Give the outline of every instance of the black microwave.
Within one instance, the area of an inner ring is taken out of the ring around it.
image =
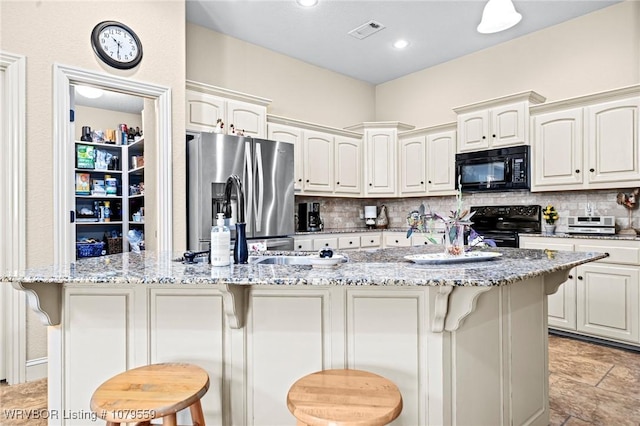
[[[525,146],[512,147],[457,154],[456,159],[456,182],[462,186],[462,191],[474,192],[485,191],[503,191],[530,188],[530,146]]]

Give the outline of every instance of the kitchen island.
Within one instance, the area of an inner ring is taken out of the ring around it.
[[[547,295],[556,291],[572,267],[603,258],[606,254],[514,249],[498,249],[502,256],[479,262],[425,265],[406,261],[404,255],[441,252],[438,246],[347,252],[348,261],[331,268],[259,264],[213,268],[207,264],[183,264],[168,253],[131,253],[81,260],[70,266],[35,269],[2,279],[27,292],[32,307],[49,327],[49,408],[60,414],[50,424],[86,424],[91,392],[104,380],[124,370],[150,363],[174,361],[192,362],[209,371],[211,386],[202,401],[208,425],[283,425],[296,423],[286,408],[286,393],[293,382],[310,372],[331,368],[358,368],[380,374],[395,382],[403,394],[404,410],[394,425],[547,425],[549,420],[547,342]]]

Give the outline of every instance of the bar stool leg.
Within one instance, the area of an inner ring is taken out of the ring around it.
[[[194,426],[205,426],[205,421],[203,412],[200,399],[197,402],[193,403],[190,407],[190,411],[192,419],[193,425]]]
[[[177,426],[177,418],[175,413],[171,414],[170,414],[163,417],[163,426]]]

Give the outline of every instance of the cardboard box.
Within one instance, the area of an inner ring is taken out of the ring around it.
[[[76,173],[76,191],[75,191],[77,195],[91,195],[90,173]]]

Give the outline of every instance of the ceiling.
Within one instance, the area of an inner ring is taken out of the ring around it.
[[[492,34],[480,34],[475,30],[481,19],[486,0],[376,0],[319,0],[319,4],[312,8],[302,8],[293,0],[186,0],[187,21],[311,64],[373,84],[379,84],[484,49],[620,2],[621,1],[577,0],[514,0],[515,8],[523,17],[520,23],[504,32]],[[384,25],[384,29],[360,41],[346,33],[373,19]],[[398,37],[410,41],[410,46],[401,51],[391,46]]]

